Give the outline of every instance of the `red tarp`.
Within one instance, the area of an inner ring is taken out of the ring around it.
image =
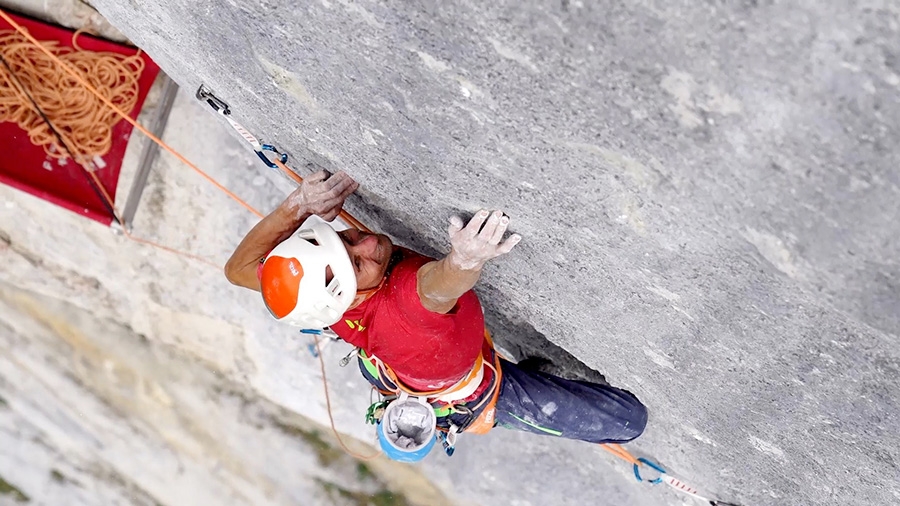
[[[11,122],[2,122],[0,126],[0,182],[19,189],[107,225],[113,223],[113,218],[103,200],[91,186],[83,168],[70,159],[64,164],[46,155],[43,147],[32,145],[26,132]],[[109,194],[114,200],[122,162],[133,127],[122,119],[113,129],[112,146],[110,152],[95,163],[95,173]],[[10,16],[24,27],[39,41],[55,40],[66,46],[72,46],[72,31],[19,16]],[[139,80],[139,94],[137,104],[129,116],[136,118],[151,86],[159,72],[159,68],[146,54],[142,53],[146,66]],[[125,55],[134,55],[137,49],[81,34],[78,39],[79,46],[86,50],[115,52]],[[14,29],[4,21],[0,19],[0,30]]]

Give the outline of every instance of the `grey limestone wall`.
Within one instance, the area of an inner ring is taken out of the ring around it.
[[[747,505],[895,503],[900,500],[899,402],[900,267],[897,260],[900,195],[900,6],[892,1],[656,1],[378,2],[370,0],[283,1],[94,0],[97,9],[189,91],[207,83],[234,107],[235,118],[260,136],[291,152],[296,167],[313,163],[349,171],[363,186],[349,207],[365,222],[423,250],[445,251],[445,222],[450,213],[500,207],[512,217],[512,228],[525,237],[514,253],[489,267],[479,288],[501,345],[525,354],[545,338],[644,399],[651,409],[651,427],[633,449],[657,459],[704,490]],[[523,444],[518,453],[500,444],[440,464],[445,487],[486,505],[545,498],[561,503],[606,496],[613,504],[678,504],[676,495],[627,486],[627,469],[610,484],[594,479],[621,466],[598,452],[558,446],[578,458],[561,459]],[[243,221],[223,229],[237,237],[247,229]],[[242,166],[231,180],[256,178]],[[483,472],[501,459],[506,473]]]

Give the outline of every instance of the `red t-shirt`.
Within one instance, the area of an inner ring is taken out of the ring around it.
[[[344,340],[366,351],[370,355],[375,355],[392,369],[403,383],[416,390],[434,390],[450,386],[469,373],[484,345],[484,321],[482,309],[475,293],[470,290],[458,299],[457,305],[448,315],[432,312],[422,306],[417,291],[417,273],[420,267],[433,259],[402,248],[403,258],[392,270],[385,285],[369,299],[344,314],[343,319],[330,327]]]

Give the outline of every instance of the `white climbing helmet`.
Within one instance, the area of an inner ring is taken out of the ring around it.
[[[343,242],[333,228],[326,221],[314,216],[292,235],[277,246],[269,253],[263,263],[260,281],[263,299],[270,313],[278,320],[294,326],[311,329],[320,329],[336,323],[353,302],[357,291],[356,275]],[[333,278],[326,284],[326,269],[330,265]]]

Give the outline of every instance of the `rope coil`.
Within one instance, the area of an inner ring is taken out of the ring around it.
[[[43,148],[48,156],[55,159],[67,159],[71,150],[77,162],[108,154],[112,145],[112,129],[121,119],[116,112],[101,106],[101,101],[77,82],[47,54],[44,50],[71,66],[81,78],[88,82],[122,110],[131,111],[137,103],[139,88],[138,79],[145,66],[144,60],[137,54],[129,56],[111,52],[84,51],[77,44],[78,31],[73,36],[72,42],[74,49],[62,46],[57,41],[43,41],[36,45],[18,31],[4,30],[0,32],[0,54],[7,64],[0,71],[0,122],[11,121],[27,132],[32,143]],[[31,104],[32,99],[52,122],[59,134],[64,138],[69,149],[61,145],[57,137]],[[23,93],[22,87],[30,91],[30,97]]]

